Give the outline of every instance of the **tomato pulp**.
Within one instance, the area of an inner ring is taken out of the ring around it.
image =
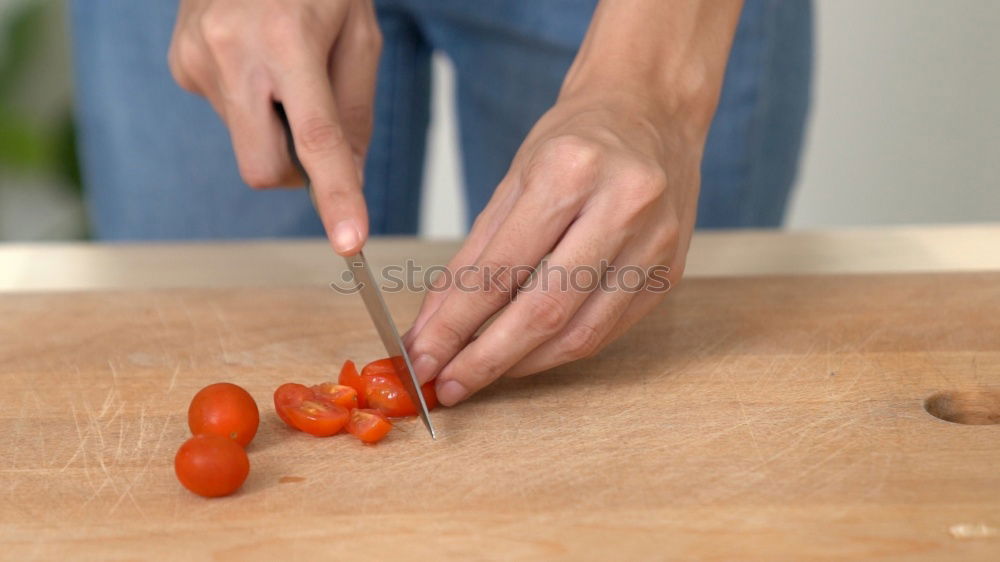
[[[351,387],[357,392],[358,408],[367,408],[367,404],[364,395],[364,382],[360,375],[354,362],[348,359],[342,367],[338,379],[339,384]]]
[[[400,376],[406,376],[406,368],[400,357],[377,360],[365,366],[362,370],[360,376],[363,386],[363,394],[368,407],[379,410],[388,417],[403,417],[417,415],[417,409],[402,383]],[[420,388],[429,409],[433,409],[438,404],[433,382],[427,382]]]
[[[287,383],[280,386],[275,392],[274,397],[275,409],[281,419],[291,427],[318,437],[330,436],[339,432],[346,424],[349,418],[349,412],[346,408],[320,398],[313,390],[300,384],[292,383]]]
[[[363,442],[367,444],[372,444],[377,442],[384,438],[392,428],[391,424],[379,410],[369,409],[356,409],[351,412],[351,417],[347,427],[347,431],[358,438]]]

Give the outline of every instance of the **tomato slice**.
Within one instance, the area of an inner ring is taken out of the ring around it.
[[[379,410],[369,409],[356,409],[351,412],[350,420],[347,425],[347,431],[358,438],[363,442],[367,444],[372,444],[377,442],[384,438],[391,429],[392,425]]]
[[[364,397],[368,407],[380,410],[384,414],[389,417],[403,417],[417,415],[417,410],[401,382],[399,373],[405,373],[405,367],[400,356],[378,360],[367,365],[363,368],[361,374],[364,384]],[[420,388],[429,409],[433,409],[438,404],[433,382],[427,382]]]
[[[429,410],[433,410],[438,404],[438,400],[436,394],[436,389],[434,381],[429,381],[420,387],[426,404]]]
[[[287,424],[294,427],[292,420],[287,414],[289,410],[304,401],[313,399],[315,395],[309,388],[297,383],[286,383],[277,388],[274,394],[275,409],[278,416]]]
[[[292,383],[287,383],[280,386],[275,392],[274,397],[275,409],[281,419],[291,427],[312,435],[322,437],[334,435],[342,429],[349,419],[349,413],[347,409],[333,403],[317,398],[313,390],[300,384]]]
[[[347,359],[342,367],[338,380],[339,384],[351,387],[356,391],[358,403],[357,408],[368,408],[364,398],[365,386],[362,378],[358,371],[354,362]]]
[[[349,410],[353,409],[358,407],[358,394],[356,390],[350,386],[329,382],[325,382],[311,387],[311,388],[317,398],[323,400],[330,402]]]
[[[382,375],[392,375],[398,377],[398,373],[401,369],[402,365],[402,357],[380,359],[369,363],[363,367],[360,377],[363,379],[371,376]]]

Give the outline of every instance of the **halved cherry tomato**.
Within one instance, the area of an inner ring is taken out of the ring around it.
[[[225,496],[234,492],[243,484],[249,472],[249,460],[243,448],[230,437],[203,434],[192,437],[180,447],[175,457],[175,473],[182,485],[196,494],[207,497]]]
[[[325,382],[311,387],[317,398],[327,401],[350,410],[358,407],[358,394],[356,390],[350,386],[329,382]]]
[[[375,443],[383,439],[393,426],[380,411],[372,409],[356,409],[351,412],[351,418],[347,425],[347,431],[357,437],[363,442],[369,444]]]
[[[363,408],[367,407],[364,394],[365,387],[362,379],[353,361],[347,360],[342,367],[338,380],[339,384],[348,386],[354,388],[357,394],[358,406],[356,407]]]
[[[436,394],[436,389],[434,381],[429,381],[421,386],[421,391],[428,409],[429,410],[433,410],[438,404],[438,400]]]
[[[258,430],[259,420],[259,412],[256,403],[250,394],[238,385],[223,382],[210,385],[199,391],[194,397],[189,407],[188,416],[189,427],[193,435],[206,434],[228,437],[244,447],[252,440]]]
[[[292,420],[287,414],[287,410],[304,401],[313,399],[315,395],[311,389],[300,384],[294,383],[286,383],[277,388],[274,394],[275,409],[278,416],[287,424],[294,427]]]
[[[406,372],[401,358],[387,358],[370,363],[363,368],[361,374],[364,384],[364,396],[368,406],[379,410],[388,417],[402,417],[416,415],[417,411],[415,405],[410,398],[400,380],[399,372]],[[429,409],[433,409],[438,404],[433,382],[427,382],[420,388]]]
[[[347,409],[332,403],[317,398],[313,390],[297,383],[286,383],[279,387],[275,392],[274,398],[275,408],[280,418],[292,427],[315,436],[322,437],[334,435],[342,429],[349,419],[349,413]]]
[[[362,379],[370,376],[381,375],[392,375],[397,376],[402,366],[402,357],[398,358],[386,358],[377,360],[367,364],[363,367],[360,375]]]

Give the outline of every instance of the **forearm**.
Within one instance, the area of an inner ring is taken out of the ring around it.
[[[561,96],[597,91],[609,91],[639,96],[650,101],[658,111],[673,117],[683,114],[690,125],[706,132],[716,107],[730,48],[742,5],[742,0],[601,0],[579,53],[564,82]]]

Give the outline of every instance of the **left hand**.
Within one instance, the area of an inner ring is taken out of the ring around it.
[[[467,240],[448,266],[451,276],[438,277],[449,285],[429,291],[406,342],[421,383],[435,378],[439,400],[450,407],[502,376],[524,376],[597,353],[663,300],[668,285],[648,278],[649,285],[637,290],[637,268],[646,274],[659,265],[661,279],[676,284],[682,273],[696,213],[701,157],[708,124],[702,120],[686,119],[684,107],[664,108],[654,99],[606,89],[563,93],[556,105],[534,126],[486,208],[478,217]],[[559,287],[576,270],[579,286]],[[604,274],[607,287],[593,287],[593,278]],[[531,283],[523,286],[533,268],[538,268]],[[513,283],[508,269],[516,268]],[[629,265],[632,273],[621,273]]]

